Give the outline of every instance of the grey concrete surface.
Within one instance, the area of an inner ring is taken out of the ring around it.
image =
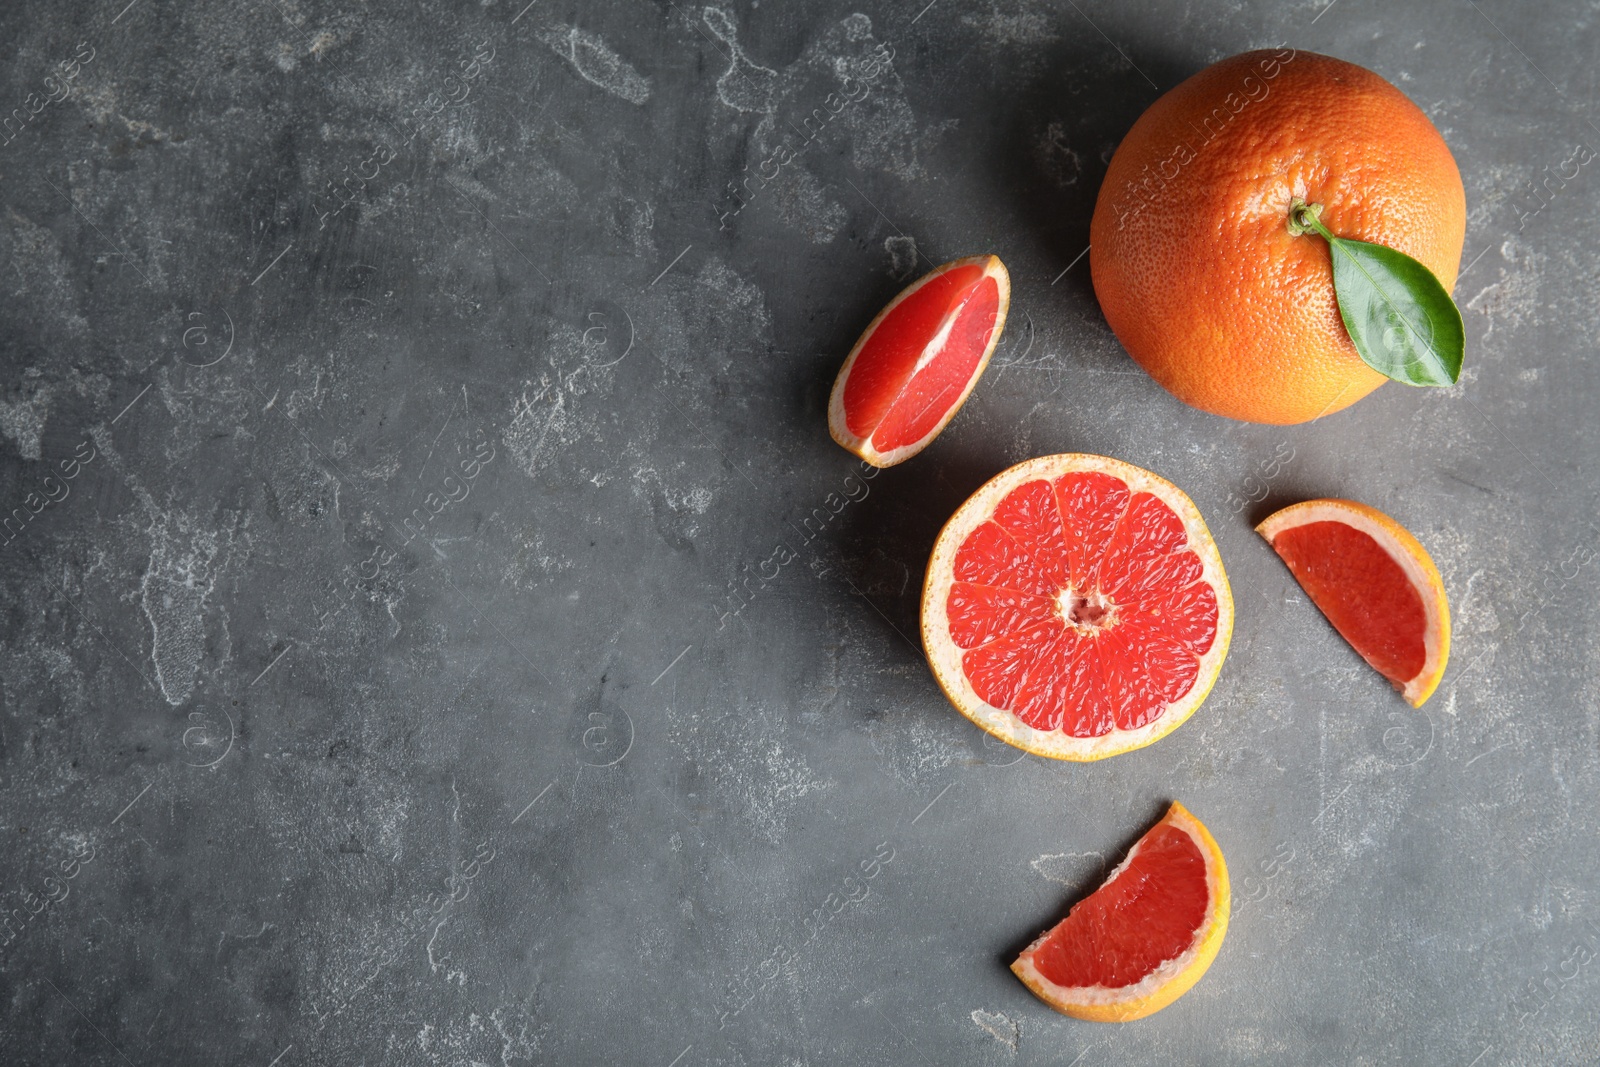
[[[1585,1064],[1600,1061],[1600,930],[1597,441],[1595,168],[1567,162],[1594,146],[1600,20],[1591,6],[1453,0],[1141,5],[1003,0],[779,4],[70,0],[4,6],[0,490],[14,522],[0,557],[1,1060],[40,1065],[579,1064]],[[1374,68],[1419,102],[1457,153],[1471,210],[1458,297],[1470,338],[1463,384],[1442,392],[1390,387],[1322,423],[1282,429],[1227,422],[1180,406],[1132,365],[1099,316],[1082,258],[1094,196],[1115,143],[1158,93],[1226,54],[1286,43]],[[1209,703],[1166,741],[1096,765],[1053,764],[986,741],[938,693],[915,642],[921,571],[937,528],[966,494],[1010,463],[1059,450],[1104,452],[1153,469],[1188,489],[1216,533],[1239,607],[1233,649]],[[1005,969],[1012,954],[1065,909],[1174,797],[1208,823],[1227,853],[1238,895],[1230,934],[1211,973],[1173,1008],[1131,1026],[1082,1024],[1048,1012]],[[981,251],[1001,254],[1015,282],[1006,342],[966,408],[927,453],[864,484],[824,427],[830,380],[856,332],[913,271]],[[1328,494],[1389,509],[1428,544],[1447,579],[1457,629],[1452,669],[1432,704],[1413,712],[1333,634],[1249,527],[1268,507]],[[728,187],[787,146],[793,158],[739,201]],[[823,103],[849,79],[857,98],[834,114]]]

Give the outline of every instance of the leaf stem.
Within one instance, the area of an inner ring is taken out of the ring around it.
[[[1336,237],[1319,221],[1324,206],[1320,204],[1309,204],[1301,198],[1294,198],[1291,203],[1289,214],[1289,229],[1292,235],[1298,236],[1308,232],[1315,232],[1331,243]]]
[[[1335,299],[1347,333],[1361,359],[1377,372],[1410,385],[1453,385],[1458,381],[1464,340],[1459,310],[1436,276],[1425,265],[1395,249],[1357,239],[1336,237],[1319,219],[1324,206],[1296,197],[1290,203],[1287,226],[1292,237],[1314,232],[1328,242]]]

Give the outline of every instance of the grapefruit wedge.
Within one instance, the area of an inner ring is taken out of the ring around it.
[[[1148,745],[1179,726],[1201,705],[1219,673],[1231,637],[1233,602],[1221,558],[1196,507],[1181,490],[1148,471],[1104,456],[1065,454],[1037,458],[1012,467],[984,485],[956,511],[935,542],[925,578],[921,622],[924,645],[933,673],[949,700],[975,724],[1002,740],[1032,753],[1065,760],[1095,760]]]
[[[836,379],[829,404],[829,431],[840,445],[874,466],[889,467],[923,450],[957,413],[987,365],[1003,330],[1010,296],[1009,274],[997,256],[985,255],[948,262],[912,283],[875,317],[850,352]]]
[[[1274,513],[1256,527],[1290,569],[1293,576],[1342,637],[1414,707],[1420,707],[1435,691],[1444,673],[1450,646],[1450,616],[1443,581],[1429,554],[1411,533],[1384,513],[1363,504],[1341,499],[1319,499],[1296,504]]]
[[[1010,967],[1037,997],[1064,1014],[1089,1021],[1122,1022],[1143,1018],[1172,1003],[1195,984],[1215,959],[1229,925],[1230,885],[1222,852],[1203,824],[1175,802],[1164,817],[1133,846],[1127,856],[1096,891],[1071,908],[1067,917],[1032,943]]]

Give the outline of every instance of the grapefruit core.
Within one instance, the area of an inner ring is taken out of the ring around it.
[[[1427,551],[1412,534],[1382,512],[1349,500],[1323,499],[1303,502],[1275,512],[1255,528],[1282,558],[1301,587],[1341,635],[1374,669],[1387,678],[1413,707],[1420,707],[1438,687],[1447,663],[1450,640],[1449,608],[1442,578]]]
[[[990,359],[1004,327],[1010,294],[1009,274],[997,256],[985,255],[948,262],[909,285],[874,318],[848,355],[836,379],[829,404],[829,428],[835,442],[878,468],[892,466],[922,451],[949,422],[967,398]]]
[[[939,534],[928,566],[922,602],[922,638],[934,676],[953,705],[982,729],[1028,752],[1060,759],[1095,760],[1148,745],[1177,727],[1199,707],[1215,682],[1231,638],[1233,603],[1221,558],[1196,507],[1180,489],[1146,470],[1101,455],[1065,454],[1032,459],[997,475],[963,504]]]
[[[1178,803],[1173,803],[1165,817],[1139,840],[1101,886],[1071,909],[1067,917],[1025,949],[1010,968],[1038,998],[1064,1014],[1089,1021],[1124,1022],[1145,1017],[1172,1003],[1195,984],[1215,959],[1228,927],[1231,898],[1229,879],[1222,852],[1205,827]]]

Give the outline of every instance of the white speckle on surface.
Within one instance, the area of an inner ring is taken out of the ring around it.
[[[551,435],[554,431],[558,442],[565,427],[565,393],[557,390],[553,396],[541,397],[544,402],[540,406],[517,409],[525,416],[507,430],[504,439],[507,446],[522,471],[531,476],[536,474],[543,465],[548,445],[552,444]],[[533,416],[526,415],[526,411],[534,411]]]
[[[539,34],[540,39],[559,56],[567,61],[586,80],[609,93],[635,105],[642,105],[648,100],[651,90],[650,83],[606,44],[603,38],[574,26],[549,29]]]
[[[918,254],[916,243],[913,237],[902,235],[891,235],[884,240],[884,247],[890,258],[890,275],[897,280],[908,279],[914,274],[917,266]]]
[[[324,30],[317,33],[308,48],[308,53],[319,58],[328,52],[345,43],[337,34]]]
[[[417,1046],[439,1057],[428,1061],[470,1067],[511,1067],[540,1062],[540,1025],[527,1004],[501,1003],[487,1014],[487,1027],[484,1015],[474,1012],[434,1024],[424,1024],[417,1037]],[[465,976],[452,971],[452,983],[462,989]]]
[[[791,181],[773,189],[772,195],[781,217],[814,244],[829,244],[849,222],[848,212],[828,194],[820,181],[808,172],[796,169]]]
[[[750,713],[708,724],[697,715],[675,725],[673,735],[705,777],[711,780],[730,811],[736,812],[761,839],[773,844],[779,844],[799,803],[811,794],[831,789],[835,783],[815,775],[803,757],[790,754],[781,741],[759,727],[757,714]]]
[[[844,48],[841,39],[854,41],[843,24],[823,33],[797,63],[830,68],[841,85],[846,77],[870,82],[871,91],[857,103],[843,109],[835,121],[849,132],[852,160],[861,167],[877,168],[908,182],[925,178],[928,172],[922,163],[922,155],[935,149],[942,134],[954,128],[954,120],[925,127],[919,123],[906,97],[904,84],[894,65],[893,51],[876,52],[878,48],[887,49],[887,42],[870,48]]]
[[[1491,336],[1498,324],[1516,327],[1530,321],[1536,321],[1540,310],[1539,269],[1545,257],[1522,249],[1514,249],[1505,256],[1514,265],[1511,271],[1502,270],[1500,280],[1481,288],[1465,305],[1466,309],[1482,314],[1489,321],[1483,337]]]
[[[717,97],[726,106],[741,112],[771,113],[776,107],[780,77],[776,71],[756,64],[747,56],[739,42],[737,25],[732,14],[725,10],[707,5],[703,9],[702,16],[711,33],[723,43],[730,56],[730,65],[717,80]]]
[[[1088,883],[1105,868],[1105,855],[1098,851],[1083,852],[1069,852],[1041,855],[1029,862],[1032,869],[1047,880],[1075,889],[1089,888]]]
[[[868,39],[871,35],[872,27],[871,18],[865,14],[857,12],[845,17],[840,23],[844,30],[848,39],[852,41],[859,41]]]
[[[1020,1027],[1018,1023],[1002,1013],[996,1012],[992,1013],[978,1008],[970,1013],[971,1020],[1014,1054],[1017,1050],[1020,1034]]]
[[[942,724],[931,724],[912,709],[901,709],[868,730],[873,744],[887,764],[887,769],[897,780],[909,785],[916,785],[929,780],[967,755],[967,751]]]
[[[22,458],[36,461],[41,458],[41,437],[49,411],[50,400],[53,392],[49,386],[41,384],[32,387],[24,398],[11,402],[0,401],[0,432],[15,443]]]
[[[0,232],[0,252],[11,269],[5,290],[8,300],[8,320],[27,310],[66,326],[70,336],[88,332],[89,324],[80,311],[80,287],[68,268],[61,244],[55,233],[19,213],[14,208],[7,211],[6,225]],[[104,249],[102,257],[116,256],[115,262],[120,265],[124,260],[112,249]]]
[[[741,317],[746,321],[752,334],[764,335],[771,327],[771,319],[760,289],[740,276],[719,259],[709,258],[696,276],[698,282],[715,291],[728,305],[727,312]]]
[[[1040,164],[1048,178],[1059,188],[1066,188],[1077,184],[1083,172],[1083,163],[1081,155],[1071,147],[1069,136],[1063,123],[1059,121],[1051,121],[1038,137],[1035,147]]]
[[[714,500],[714,495],[710,489],[700,486],[683,489],[665,482],[657,471],[651,468],[639,468],[634,472],[635,494],[648,501],[657,498],[678,517],[705,514]],[[684,526],[684,535],[692,540],[698,530],[694,524]]]
[[[148,565],[141,583],[141,605],[152,631],[151,654],[158,684],[168,702],[177,707],[191,697],[205,652],[205,617],[215,580],[213,565],[220,547],[215,534],[197,528],[186,515],[166,516],[169,521],[151,526],[152,544]]]
[[[303,353],[293,364],[293,370],[303,382],[308,373],[312,379],[306,389],[292,389],[284,399],[284,412],[290,419],[297,419],[306,414],[318,412],[328,395],[329,387],[324,378],[332,378],[331,373],[325,373],[325,368],[312,366],[313,357]],[[331,353],[328,357],[331,367]]]
[[[451,912],[446,911],[435,925],[432,933],[426,945],[426,952],[431,972],[437,974],[440,969],[450,957],[448,953],[441,957],[435,957],[435,946],[441,932],[451,916]]]
[[[758,745],[761,775],[740,779],[735,776],[734,788],[743,794],[750,816],[770,839],[776,840],[787,820],[789,809],[799,800],[814,792],[829,789],[833,783],[815,776],[803,758],[790,755],[775,741],[764,745]]]
[[[1057,39],[1062,20],[1056,11],[1034,0],[1007,0],[991,0],[987,9],[963,15],[962,23],[978,30],[992,46],[1035,47],[1050,44]]]
[[[1478,588],[1479,581],[1485,576],[1485,570],[1479,567],[1468,578],[1464,595],[1456,598],[1455,617],[1454,622],[1458,633],[1463,634],[1491,632],[1500,629],[1500,621],[1494,606],[1494,598]]]
[[[656,247],[653,236],[655,220],[654,207],[649,201],[625,196],[617,200],[609,217],[610,227],[613,232],[629,241],[636,254],[642,257],[649,257],[655,255]]]
[[[553,325],[536,376],[525,381],[519,395],[512,400],[508,424],[501,437],[518,469],[532,478],[580,441],[592,438],[601,433],[597,415],[580,401],[583,397],[608,395],[615,381],[616,369],[628,355],[625,348],[620,355],[609,342],[601,341],[593,329],[583,330],[567,322]]]

